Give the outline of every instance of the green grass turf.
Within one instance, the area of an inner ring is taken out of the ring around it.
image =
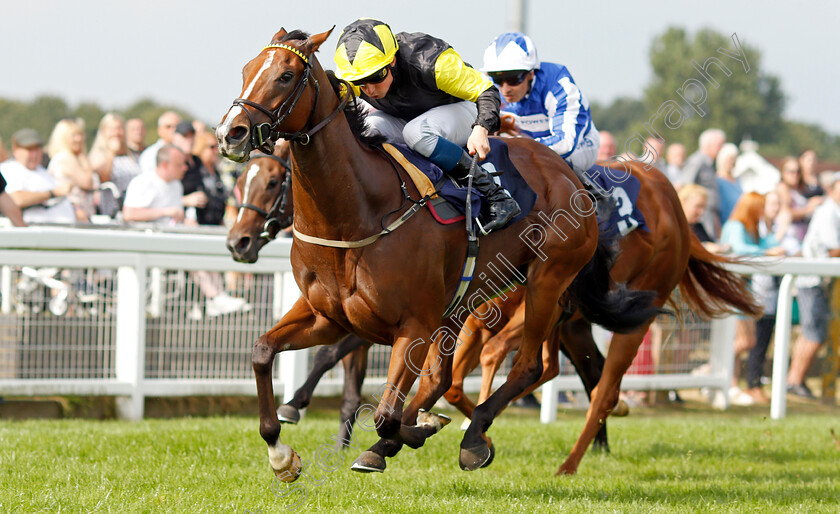
[[[794,412],[781,422],[768,419],[765,409],[736,409],[723,413],[687,408],[679,410],[641,409],[624,419],[609,420],[612,454],[587,453],[576,476],[553,476],[582,427],[583,415],[580,411],[561,413],[557,423],[540,425],[534,411],[507,411],[489,430],[498,451],[491,467],[468,474],[458,469],[461,415],[453,415],[454,422],[416,451],[406,449],[389,461],[385,474],[361,475],[348,470],[353,459],[376,438],[374,433],[358,431],[361,448],[344,451],[344,464],[332,473],[317,469],[294,484],[307,496],[296,512],[770,512],[840,512],[840,444],[830,432],[840,433],[840,417],[836,408],[804,413]],[[0,512],[262,512],[291,512],[285,507],[300,496],[277,497],[286,487],[274,488],[265,445],[259,436],[257,418],[216,417],[128,422],[75,420],[0,422]],[[318,445],[329,443],[338,423],[336,411],[313,411],[296,426],[284,426],[281,437],[307,460],[315,458]]]

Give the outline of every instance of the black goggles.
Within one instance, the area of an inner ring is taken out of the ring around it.
[[[369,84],[378,84],[382,82],[387,78],[388,74],[389,66],[385,66],[385,67],[370,75],[361,79],[352,81],[351,82],[355,85],[359,87]]]
[[[528,69],[523,71],[509,72],[494,72],[488,74],[493,82],[497,85],[507,84],[510,86],[518,86],[526,79],[529,73]]]

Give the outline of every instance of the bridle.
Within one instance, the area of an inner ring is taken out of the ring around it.
[[[252,154],[251,158],[263,157],[272,159],[279,163],[285,170],[285,175],[278,194],[269,210],[267,211],[253,204],[245,202],[239,204],[238,209],[246,209],[254,211],[266,220],[263,227],[263,231],[258,237],[273,241],[279,231],[288,227],[293,223],[293,212],[281,220],[281,216],[286,215],[286,208],[288,204],[288,193],[290,189],[292,173],[288,161],[280,158],[271,154]]]
[[[320,94],[319,81],[311,74],[312,67],[308,57],[295,47],[281,43],[272,43],[262,49],[279,48],[290,51],[299,57],[304,63],[304,70],[297,82],[292,92],[276,110],[272,110],[260,104],[244,98],[238,98],[233,101],[233,106],[241,106],[249,119],[251,135],[250,142],[253,149],[261,151],[269,155],[274,152],[274,142],[280,138],[306,145],[310,142],[312,136],[330,122],[338,113],[344,109],[349,98],[352,94],[352,89],[348,84],[346,88],[350,93],[344,95],[336,110],[309,131],[282,132],[277,129],[295,109],[311,78],[315,88],[315,98],[306,123],[314,116]],[[269,121],[258,124],[254,124],[250,111],[243,106],[248,106],[260,111],[268,117]]]

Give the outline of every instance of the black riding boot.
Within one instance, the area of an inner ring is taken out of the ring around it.
[[[493,178],[482,166],[477,165],[473,178],[473,186],[487,198],[490,203],[490,221],[480,229],[487,234],[504,226],[512,219],[519,215],[521,210],[516,201],[512,198],[507,190],[496,183]],[[473,157],[464,151],[455,167],[448,173],[458,180],[465,177],[469,174]]]

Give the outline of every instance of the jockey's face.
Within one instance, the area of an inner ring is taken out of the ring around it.
[[[525,80],[516,85],[512,85],[512,81],[500,81],[501,83],[497,84],[502,96],[507,103],[513,103],[521,101],[529,91],[531,83],[534,77],[534,73],[532,69],[526,76]]]
[[[372,99],[376,99],[383,98],[388,92],[393,82],[393,67],[396,61],[395,57],[389,66],[385,70],[386,75],[383,80],[376,82],[367,82],[358,85],[362,91],[362,92]]]

